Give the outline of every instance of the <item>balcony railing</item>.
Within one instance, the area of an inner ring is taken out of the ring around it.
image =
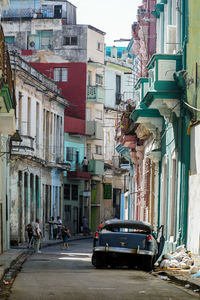
[[[101,86],[88,86],[87,89],[87,97],[88,101],[95,102],[104,103],[105,95],[105,91],[103,87]]]
[[[54,7],[52,6],[53,7],[49,7],[47,11],[44,7],[44,9],[35,9],[31,7],[27,8],[24,8],[10,7],[2,12],[2,18],[5,19],[9,19],[20,18],[27,19],[31,18],[38,19],[50,19],[55,18],[60,19],[63,17],[60,15],[58,16],[54,14]]]
[[[22,141],[21,143],[15,142],[13,142],[13,154],[33,154],[34,148],[34,138],[30,137],[31,136],[20,135],[22,139]],[[30,150],[31,152],[31,153],[29,152]]]

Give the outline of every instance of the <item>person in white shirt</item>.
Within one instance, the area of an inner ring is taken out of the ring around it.
[[[57,216],[58,232],[58,236],[60,240],[61,238],[61,231],[62,225],[62,221],[60,217],[61,216]]]
[[[40,245],[41,235],[41,231],[39,227],[39,222],[40,222],[38,218],[37,218],[35,223],[33,225],[33,230],[34,246],[34,252],[39,253],[41,253],[41,251],[39,251]]]
[[[88,161],[86,157],[85,156],[82,162],[83,170],[83,172],[88,172]]]

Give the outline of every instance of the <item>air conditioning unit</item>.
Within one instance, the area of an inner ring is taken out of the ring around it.
[[[176,51],[176,30],[177,30],[175,25],[168,25],[167,28],[166,45],[166,53],[169,54],[174,54]]]
[[[31,50],[35,50],[35,38],[33,37],[29,37],[28,44],[28,49]]]

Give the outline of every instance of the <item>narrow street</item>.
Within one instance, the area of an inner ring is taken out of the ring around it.
[[[70,243],[70,250],[61,250],[60,245],[53,246],[42,249],[42,253],[32,255],[24,264],[13,285],[9,299],[14,300],[54,299],[59,300],[66,299],[75,300],[89,299],[87,300],[113,299],[126,300],[124,299],[147,300],[149,299],[154,300],[158,299],[171,300],[186,300],[199,298],[200,297],[188,290],[157,278],[150,274],[142,271],[123,269],[96,269],[92,266],[91,261],[92,240],[78,240]]]

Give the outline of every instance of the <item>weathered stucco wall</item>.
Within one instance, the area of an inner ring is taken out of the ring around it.
[[[199,254],[200,246],[200,205],[199,207],[200,199],[200,184],[199,186],[200,178],[200,159],[199,155],[200,151],[200,125],[196,125],[191,130],[191,156],[190,165],[191,169],[190,170],[191,174],[189,178],[189,194],[188,217],[188,241],[187,246],[189,250],[196,254]]]
[[[197,125],[191,128],[190,166],[189,187],[188,223],[188,239],[187,246],[189,250],[196,254],[199,254],[200,248],[200,221],[199,223],[200,215],[200,184],[199,186],[200,178],[200,155],[199,157],[200,149],[200,125]],[[188,0],[189,16],[188,38],[187,51],[187,78],[188,84],[187,95],[187,99],[190,104],[200,110],[200,87],[199,83],[200,73],[199,74],[200,66],[200,41],[199,8],[199,2],[194,0]],[[192,110],[194,119],[199,120],[200,118],[200,112]]]

